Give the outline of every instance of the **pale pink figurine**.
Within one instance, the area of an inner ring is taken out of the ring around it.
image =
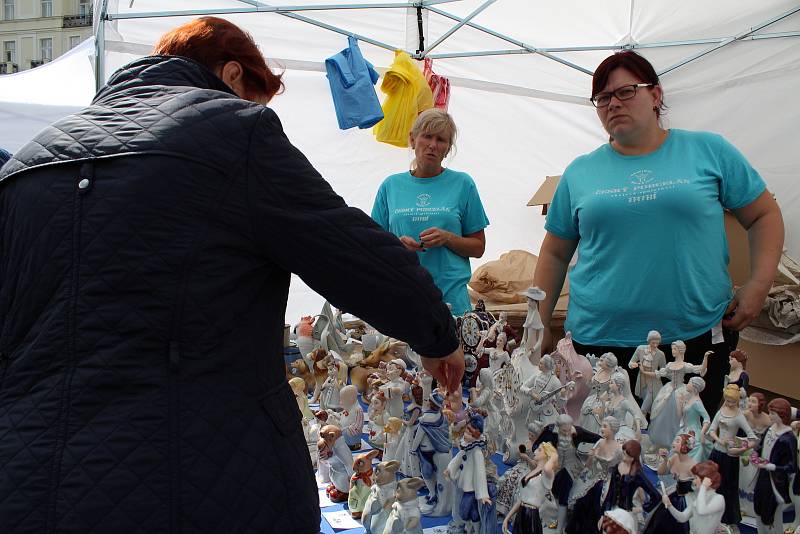
[[[303,316],[298,324],[296,325],[295,330],[297,336],[296,343],[302,357],[305,359],[310,352],[314,350],[313,332],[314,318],[311,316]]]
[[[344,439],[350,449],[354,451],[361,449],[361,439],[364,421],[364,415],[363,410],[357,400],[357,391],[354,385],[347,385],[342,387],[339,393],[339,400],[342,410],[340,416],[340,421]]]
[[[580,420],[581,408],[590,391],[589,383],[593,373],[592,366],[586,357],[578,354],[573,345],[571,332],[567,332],[564,338],[558,341],[556,352],[551,354],[555,362],[557,376],[563,385],[571,381],[575,383],[574,389],[570,391],[565,410],[575,421]]]

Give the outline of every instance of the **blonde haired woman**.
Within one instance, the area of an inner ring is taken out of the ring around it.
[[[442,162],[454,146],[457,130],[451,116],[441,109],[429,109],[420,114],[408,136],[415,156],[411,170],[386,177],[378,190],[372,211],[372,218],[388,231],[397,236],[407,249],[417,252],[420,263],[429,271],[446,302],[450,304],[454,315],[460,315],[471,309],[466,286],[471,274],[469,257],[482,257],[485,247],[484,229],[489,223],[474,181],[468,174],[443,167]]]

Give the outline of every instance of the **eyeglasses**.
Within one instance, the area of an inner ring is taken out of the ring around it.
[[[619,100],[627,100],[633,98],[636,94],[639,87],[650,87],[656,85],[652,83],[639,83],[620,87],[610,92],[599,93],[592,97],[590,99],[593,105],[598,108],[607,107],[610,103],[612,96],[614,96]]]

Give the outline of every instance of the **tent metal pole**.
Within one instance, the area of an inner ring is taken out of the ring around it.
[[[96,91],[99,91],[103,86],[105,82],[105,25],[107,17],[108,4],[108,0],[101,0],[97,33],[95,37],[95,81]]]
[[[661,76],[687,64],[730,44],[747,38],[756,32],[766,27],[792,15],[800,11],[800,7],[796,7],[765,22],[751,28],[735,36],[724,39],[716,45],[699,52],[680,61],[658,73]]]
[[[454,33],[487,8],[492,4],[496,2],[496,0],[487,0],[465,18],[461,20],[454,26],[437,39],[435,42],[430,45],[422,52],[421,56],[424,57],[433,49],[440,44]]]
[[[553,55],[530,45],[528,45],[518,40],[475,23],[468,21],[465,24],[477,30],[482,31],[500,39],[509,42],[526,50],[530,53],[536,53],[569,67],[591,76],[593,72],[578,65]],[[460,22],[464,20],[457,16],[437,8],[428,6],[427,9],[435,13],[455,21]]]

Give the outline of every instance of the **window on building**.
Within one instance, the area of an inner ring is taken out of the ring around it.
[[[16,63],[16,41],[4,41],[3,46],[3,62],[7,62]]]
[[[52,17],[53,11],[53,5],[52,0],[41,0],[41,17]]]
[[[79,15],[82,17],[87,17],[91,15],[92,11],[91,5],[91,1],[87,0],[80,0],[79,5]]]
[[[14,18],[15,0],[3,0],[3,16],[4,20],[13,20]]]
[[[40,40],[40,46],[41,54],[40,56],[42,63],[52,61],[53,56],[52,53],[52,38],[45,38]]]
[[[69,48],[71,49],[75,48],[78,44],[80,44],[81,40],[80,36],[70,36],[69,41]]]

